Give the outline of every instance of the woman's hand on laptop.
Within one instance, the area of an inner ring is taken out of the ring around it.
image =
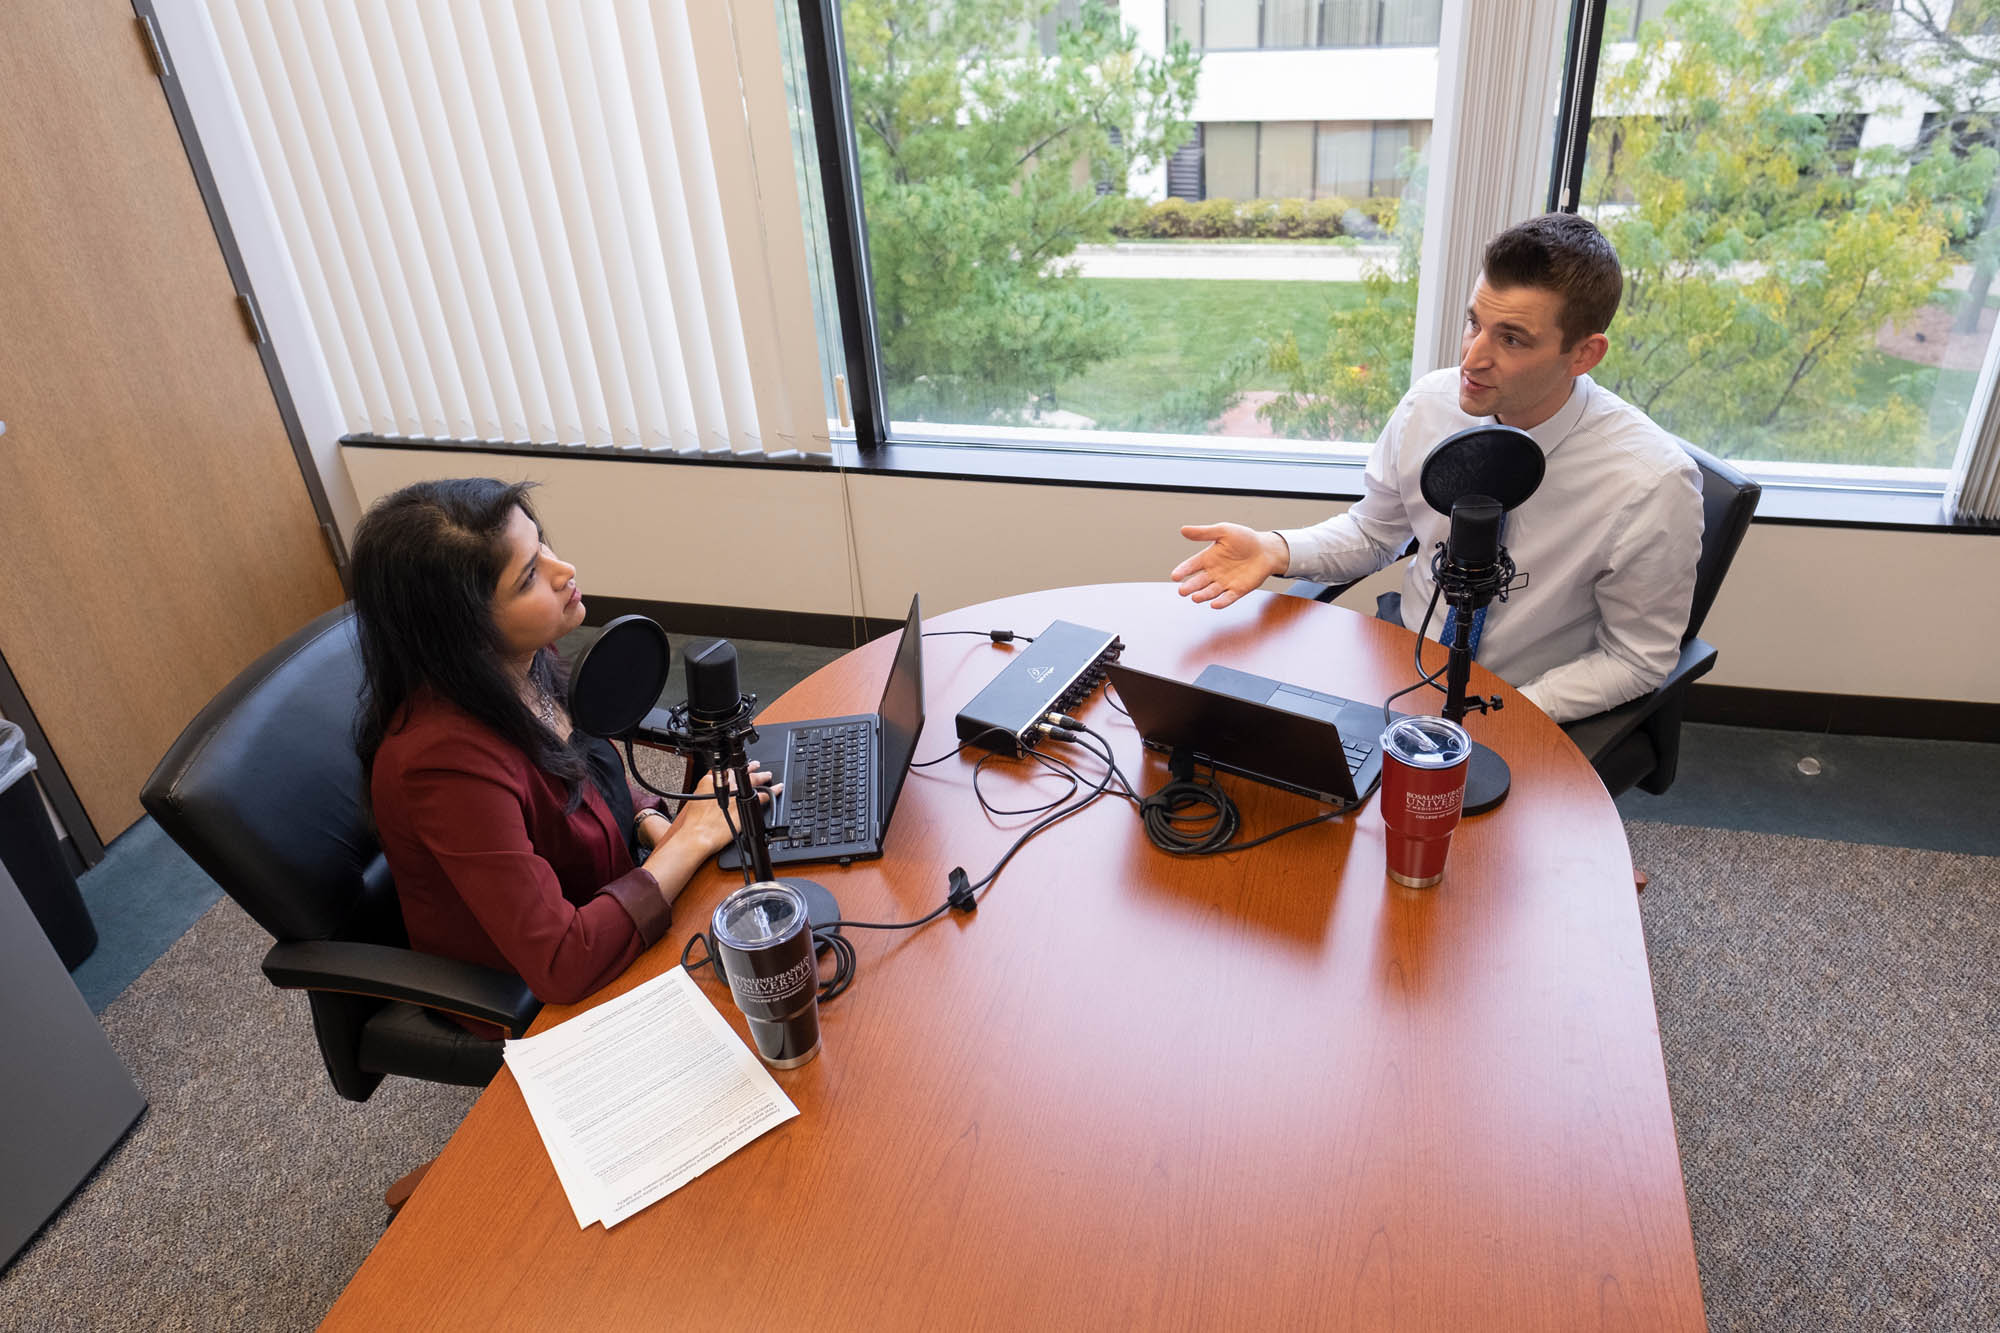
[[[718,801],[713,800],[691,800],[686,802],[659,845],[680,843],[704,858],[730,845],[733,838]],[[749,763],[752,785],[757,789],[760,800],[767,803],[773,791],[782,789],[773,787],[774,775],[762,769],[757,760]],[[714,774],[702,779],[695,789],[698,794],[715,791]],[[723,773],[725,781],[733,780],[733,774]]]
[[[1179,595],[1210,604],[1214,610],[1225,608],[1275,575],[1283,574],[1289,566],[1289,549],[1283,538],[1274,531],[1258,531],[1239,524],[1183,525],[1181,535],[1189,540],[1210,542],[1206,548],[1177,565],[1169,576],[1178,583]]]

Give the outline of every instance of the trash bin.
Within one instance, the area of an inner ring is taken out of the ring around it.
[[[25,734],[18,725],[0,719],[0,858],[67,969],[74,970],[97,946],[97,932],[64,857],[32,775],[37,760],[27,748]]]

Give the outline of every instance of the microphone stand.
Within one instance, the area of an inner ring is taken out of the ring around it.
[[[668,732],[686,742],[686,747],[701,754],[714,775],[728,774],[736,807],[740,846],[744,852],[743,869],[746,883],[781,882],[799,892],[806,902],[810,927],[817,929],[841,919],[835,895],[815,881],[792,877],[779,878],[774,875],[761,802],[751,781],[747,745],[756,739],[756,730],[749,720],[755,705],[755,696],[745,696],[735,714],[720,720],[694,720],[685,702],[671,709]]]
[[[1446,546],[1441,543],[1433,560],[1433,575],[1448,605],[1456,611],[1446,670],[1446,702],[1441,716],[1461,726],[1470,711],[1483,713],[1503,706],[1500,697],[1483,698],[1469,695],[1470,670],[1473,658],[1471,639],[1472,621],[1476,612],[1490,603],[1498,593],[1502,598],[1514,579],[1517,570],[1502,549],[1492,565],[1471,569],[1448,560]],[[1505,800],[1511,786],[1511,769],[1495,751],[1475,740],[1468,761],[1463,813],[1470,816],[1493,808]]]

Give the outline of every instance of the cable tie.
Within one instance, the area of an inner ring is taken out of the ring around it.
[[[949,874],[948,881],[949,885],[947,898],[951,907],[961,912],[968,913],[975,911],[978,905],[966,871],[961,867],[954,867]]]

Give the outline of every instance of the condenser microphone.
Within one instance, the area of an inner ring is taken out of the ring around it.
[[[1488,496],[1475,494],[1461,497],[1453,503],[1450,513],[1450,529],[1447,550],[1447,565],[1471,573],[1484,570],[1498,562],[1500,555],[1499,535],[1504,508],[1498,501]]]
[[[1424,462],[1420,475],[1421,492],[1433,510],[1450,518],[1448,541],[1438,544],[1430,565],[1438,594],[1451,608],[1443,717],[1462,724],[1469,710],[1497,707],[1501,699],[1475,700],[1469,694],[1473,634],[1486,606],[1497,598],[1504,601],[1516,582],[1516,567],[1500,540],[1503,517],[1531,497],[1543,479],[1547,460],[1531,436],[1519,429],[1497,424],[1458,431],[1438,444]],[[1506,763],[1489,747],[1476,743],[1468,764],[1463,810],[1470,815],[1503,801],[1512,780]]]
[[[740,693],[737,650],[729,640],[716,639],[691,645],[684,654],[688,716],[692,725],[704,727],[726,726],[736,721],[751,703]]]

